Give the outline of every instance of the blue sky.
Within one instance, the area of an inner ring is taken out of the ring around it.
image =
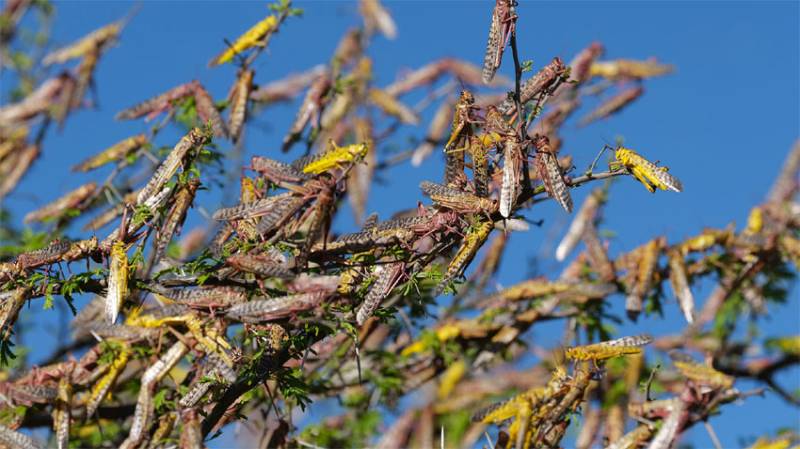
[[[603,144],[623,135],[627,145],[666,165],[683,181],[685,193],[660,192],[652,196],[631,178],[614,183],[603,227],[618,233],[611,243],[612,253],[631,249],[662,233],[671,243],[708,227],[723,227],[732,220],[743,223],[751,206],[762,200],[793,141],[800,136],[800,10],[798,2],[519,2],[518,40],[522,59],[532,59],[536,68],[558,55],[566,61],[594,40],[606,46],[606,58],[657,58],[678,68],[672,75],[647,82],[645,97],[612,119],[579,130],[571,120],[563,130],[564,152],[572,154],[580,171],[587,166]],[[198,2],[146,1],[124,31],[120,44],[105,55],[97,72],[99,109],[79,112],[69,119],[63,133],[52,133],[45,142],[44,154],[8,202],[18,221],[23,214],[98,175],[69,173],[65,167],[127,136],[147,130],[143,122],[115,122],[115,112],[191,79],[199,79],[217,99],[224,97],[235,75],[235,67],[207,68],[207,61],[223,48],[223,38],[233,38],[267,13],[266,2]],[[481,63],[491,8],[491,1],[387,1],[400,30],[396,41],[377,38],[369,50],[376,67],[376,85],[387,85],[402,71],[448,55]],[[296,2],[305,12],[304,17],[291,19],[255,64],[256,83],[263,84],[328,60],[343,31],[359,23],[356,3],[340,1]],[[546,219],[543,227],[514,236],[498,281],[506,286],[530,275],[529,258],[544,255],[537,267],[548,275],[562,268],[551,258],[554,246],[570,218],[554,204],[542,203],[526,214],[531,220]],[[728,406],[712,421],[725,447],[739,447],[739,437],[751,437],[800,422],[797,410],[771,395]],[[417,186],[423,179],[440,179],[443,162],[434,158],[418,169],[405,164],[382,176],[387,182],[373,191],[368,209],[386,217],[423,199]],[[133,2],[58,2],[53,34],[55,44],[64,44],[128,13]],[[247,154],[275,155],[297,105],[268,108],[248,131],[245,142]],[[768,333],[800,333],[800,295],[795,287],[789,304],[770,320]],[[659,335],[678,331],[684,324],[673,302],[666,304],[666,320],[651,319],[623,327],[624,332],[649,331]],[[533,329],[531,338],[546,346],[561,327],[545,327]],[[709,447],[711,442],[701,427],[688,433],[686,440],[698,447]],[[780,379],[791,389],[800,388],[800,372],[795,370]],[[334,225],[340,232],[354,227],[350,214],[344,211]],[[159,144],[172,145],[179,134],[176,129],[159,136]],[[508,77],[514,72],[509,52],[500,72]],[[220,202],[219,192],[208,192],[212,204]],[[583,189],[574,195],[578,205],[589,189]]]

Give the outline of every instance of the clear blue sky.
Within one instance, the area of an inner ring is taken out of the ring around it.
[[[595,39],[605,44],[607,58],[646,58],[652,56],[677,66],[676,74],[647,82],[644,98],[611,120],[578,130],[572,121],[565,126],[563,151],[574,155],[578,169],[584,169],[604,143],[622,135],[629,146],[665,164],[683,181],[685,192],[649,194],[631,178],[615,183],[604,227],[618,233],[612,242],[612,252],[632,249],[658,233],[672,242],[697,232],[706,226],[723,227],[732,220],[743,224],[750,206],[762,200],[793,141],[800,136],[800,34],[799,2],[519,2],[518,38],[522,59],[532,59],[536,68],[558,55],[566,60]],[[235,74],[234,67],[206,68],[207,61],[223,47],[223,38],[233,38],[268,12],[264,2],[145,2],[124,32],[120,44],[105,55],[96,76],[100,101],[98,111],[80,111],[68,120],[65,130],[47,137],[43,155],[9,202],[17,220],[26,212],[93,178],[92,174],[72,174],[66,170],[73,162],[147,127],[141,122],[114,122],[113,113],[190,79],[199,79],[217,99],[224,97]],[[399,38],[391,42],[378,37],[369,52],[375,61],[377,85],[389,84],[402,69],[415,68],[440,57],[451,56],[481,63],[492,2],[488,1],[396,1],[387,3],[399,27]],[[317,1],[297,3],[306,11],[302,18],[290,20],[256,63],[256,83],[262,84],[328,60],[343,30],[360,22],[355,2]],[[553,204],[537,205],[527,217],[546,220],[544,226],[515,236],[498,282],[505,285],[527,278],[531,257],[545,255],[537,269],[551,275],[561,268],[552,259],[552,250],[570,218]],[[711,420],[726,447],[740,447],[739,437],[751,437],[800,423],[799,412],[770,395],[725,407],[724,414]],[[53,38],[57,44],[67,43],[102,25],[124,16],[134,5],[129,2],[70,2],[58,2]],[[422,179],[439,179],[443,163],[433,158],[418,170],[404,164],[385,176],[388,184],[373,191],[368,209],[387,216],[422,199],[417,186]],[[296,106],[269,108],[250,129],[244,142],[248,154],[275,155]],[[800,295],[795,287],[789,304],[771,319],[767,333],[800,333]],[[622,329],[631,332],[647,330],[658,335],[676,332],[684,325],[674,303],[669,302],[666,320],[648,319]],[[561,327],[533,328],[532,338],[547,346]],[[689,432],[685,441],[700,447],[709,447],[711,442],[701,427]],[[780,380],[792,390],[800,388],[800,373],[795,369]],[[343,212],[335,225],[341,231],[354,227],[350,214]],[[178,133],[159,135],[159,144],[171,145]],[[510,53],[500,71],[509,77],[512,73]],[[580,204],[588,188],[575,195]],[[219,193],[210,192],[210,199],[219,201]]]

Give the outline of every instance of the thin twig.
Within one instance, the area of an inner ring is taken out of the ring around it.
[[[714,430],[710,423],[706,420],[703,423],[705,428],[709,435],[716,449],[722,449],[723,447]]]
[[[510,41],[515,69],[515,88],[513,96],[517,113],[517,128],[518,136],[521,142],[525,142],[525,129],[523,128],[524,118],[522,114],[521,95],[521,82],[522,70],[518,54],[516,38],[516,30],[513,30],[511,34]]]

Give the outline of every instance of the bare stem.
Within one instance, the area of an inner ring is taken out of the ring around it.
[[[515,103],[517,114],[517,131],[521,142],[525,141],[524,117],[522,113],[521,96],[521,84],[522,68],[519,59],[516,38],[516,29],[511,34],[510,41],[515,69],[515,88],[513,98]]]

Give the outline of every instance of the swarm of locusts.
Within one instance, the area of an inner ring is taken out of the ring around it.
[[[670,448],[693,426],[705,426],[714,442],[713,418],[729,404],[768,391],[797,406],[800,399],[776,380],[776,374],[800,362],[800,337],[738,332],[741,314],[757,320],[783,299],[800,263],[800,206],[797,201],[800,143],[794,147],[766,200],[752,209],[745,227],[710,228],[677,242],[660,235],[627,252],[613,251],[600,226],[612,179],[628,176],[649,191],[683,192],[679,168],[660,165],[646,142],[591,149],[594,161],[586,170],[574,167],[563,125],[589,104],[582,126],[612,116],[642,96],[647,78],[669,74],[672,68],[655,60],[604,59],[604,45],[592,42],[566,65],[558,56],[540,66],[520,61],[516,33],[528,12],[511,0],[487,1],[488,44],[469,61],[445,58],[405,72],[390,84],[378,84],[369,51],[373,40],[399,36],[390,11],[378,0],[361,0],[358,24],[344,33],[328,62],[271,81],[256,70],[274,45],[300,45],[280,35],[304,23],[299,10],[285,0],[272,5],[257,22],[219,33],[219,48],[209,49],[209,70],[236,66],[227,96],[217,96],[199,80],[190,80],[116,113],[116,120],[143,120],[148,132],[118,138],[71,170],[99,174],[96,182],[71,185],[24,214],[25,232],[15,229],[16,218],[0,212],[0,446],[27,449],[48,447],[201,448],[220,433],[246,447],[545,447]],[[22,50],[23,14],[52,10],[45,1],[6,1],[0,22],[1,70],[15,70],[21,83],[16,101],[0,106],[0,198],[12,194],[43,150],[44,137],[78,108],[90,108],[97,63],[124,34],[124,21],[113,22],[24,66],[4,56]],[[550,198],[572,218],[552,258],[568,262],[558,277],[535,277],[498,289],[494,281],[507,249],[521,231],[535,232],[525,214]],[[386,218],[369,213],[371,186],[397,164],[436,164],[445,161],[442,175],[389,202],[407,207]],[[272,148],[249,148],[247,132],[275,103],[298,102],[297,115]],[[619,335],[611,303],[620,303],[632,322],[674,310],[687,321],[685,330],[673,335]],[[60,309],[70,338],[29,337],[26,317],[40,307]],[[564,323],[563,345],[531,340],[533,326],[547,321]],[[753,447],[789,447],[799,436],[785,432],[753,440]],[[342,233],[333,224],[348,201],[358,227]],[[33,342],[44,354],[33,367],[22,344]],[[699,282],[714,286],[705,301],[695,301]],[[577,187],[596,185],[581,203],[572,199]],[[210,204],[203,192],[222,191],[222,204]],[[741,390],[739,379],[753,380],[765,388]],[[161,130],[178,129],[183,137],[169,142]],[[38,77],[45,65],[61,71],[49,78]],[[410,93],[423,94],[420,102],[409,104]],[[420,124],[428,108],[433,114],[429,124]],[[416,140],[393,139],[401,130]]]

